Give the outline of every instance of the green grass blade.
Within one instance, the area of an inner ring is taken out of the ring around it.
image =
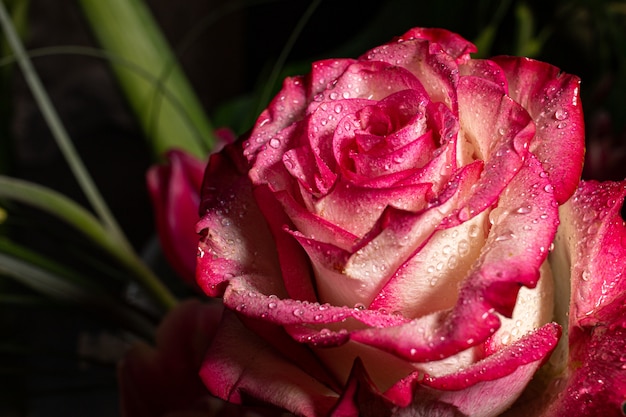
[[[62,194],[43,186],[26,181],[0,175],[0,197],[14,200],[38,208],[64,221],[82,233],[117,259],[130,271],[132,272],[142,286],[148,291],[155,301],[159,302],[164,307],[168,309],[177,304],[177,300],[165,286],[139,258],[133,249],[125,239],[121,239],[116,235],[111,233],[87,210]]]

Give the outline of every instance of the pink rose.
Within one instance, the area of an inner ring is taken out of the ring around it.
[[[562,329],[553,319],[555,282],[547,259],[559,222],[558,207],[577,190],[583,159],[583,123],[578,79],[547,64],[523,58],[470,59],[475,46],[453,33],[435,29],[414,29],[358,58],[316,61],[309,76],[290,78],[258,120],[246,141],[229,146],[210,159],[202,192],[197,282],[208,295],[222,297],[226,311],[200,372],[211,393],[232,402],[262,401],[304,416],[466,415],[494,416],[510,407],[557,345]]]

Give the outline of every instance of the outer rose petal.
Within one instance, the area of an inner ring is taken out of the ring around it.
[[[571,279],[570,323],[569,328],[569,363],[565,374],[554,388],[561,389],[543,416],[623,416],[626,399],[626,283],[624,279],[626,272],[626,227],[620,213],[626,194],[626,181],[601,183],[593,182],[582,182],[576,193],[560,210],[563,221],[555,242],[555,250],[551,259],[555,273],[566,283]]]
[[[200,211],[204,215],[197,225],[197,231],[203,235],[198,246],[197,282],[206,293],[212,296],[218,296],[222,294],[230,279],[242,275],[255,276],[259,274],[266,276],[280,276],[280,269],[275,248],[265,243],[274,241],[270,231],[255,201],[250,181],[242,172],[246,167],[246,163],[242,156],[239,143],[226,148],[220,153],[212,156],[207,168]],[[284,285],[278,280],[258,282],[267,294],[287,295]]]
[[[576,188],[582,172],[584,149],[584,122],[579,93],[580,80],[576,76],[560,73],[559,69],[549,64],[525,58],[509,57],[497,57],[492,59],[502,67],[506,74],[509,84],[509,95],[517,102],[527,109],[537,126],[537,132],[529,150],[536,155],[550,176],[558,203],[562,204],[572,195]]]
[[[466,369],[449,375],[434,378],[416,372],[398,383],[385,392],[385,396],[401,406],[410,406],[413,391],[421,385],[435,389],[433,396],[439,400],[456,406],[464,415],[479,416],[492,416],[497,415],[509,407],[519,395],[538,368],[542,365],[556,345],[560,334],[560,327],[552,322],[493,355],[473,364]]]
[[[250,396],[254,398],[274,404],[301,416],[320,416],[326,414],[337,399],[337,394],[332,391],[294,364],[289,362],[260,338],[245,328],[232,313],[225,315],[213,344],[210,348],[199,374],[211,392],[230,402],[241,403]]]

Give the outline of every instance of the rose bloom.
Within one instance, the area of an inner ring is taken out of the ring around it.
[[[524,58],[500,57],[489,60],[470,59],[475,45],[446,30],[417,28],[357,58],[315,61],[308,76],[289,78],[246,137],[212,156],[206,171],[200,206],[197,283],[209,296],[222,297],[226,309],[199,373],[211,393],[233,403],[269,403],[301,416],[491,416],[503,414],[527,388],[523,400],[508,412],[525,407],[536,415],[619,415],[625,396],[624,373],[626,280],[622,280],[626,234],[619,212],[626,185],[586,183],[571,200],[579,184],[584,151],[583,122],[578,79],[550,65]]]

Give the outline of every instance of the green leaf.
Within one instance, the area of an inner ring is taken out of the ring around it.
[[[151,82],[122,66],[112,64],[116,75],[147,136],[151,139],[154,151],[158,156],[175,146],[201,158],[206,156],[214,144],[214,133],[202,107],[170,47],[148,9],[141,0],[79,0],[91,27],[103,48],[112,54],[132,63],[151,75],[163,85]],[[182,112],[168,100],[164,100],[160,91],[163,87],[181,104]]]

